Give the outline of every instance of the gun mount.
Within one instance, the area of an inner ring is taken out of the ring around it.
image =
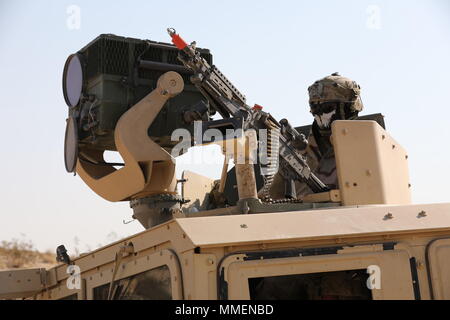
[[[74,54],[69,56],[64,68],[63,79],[63,91],[65,100],[69,108],[69,117],[76,119],[79,146],[102,151],[107,150],[116,151],[114,132],[117,122],[125,112],[155,89],[160,76],[166,72],[173,71],[181,73],[184,84],[184,89],[179,95],[167,101],[153,123],[148,129],[149,137],[164,148],[171,148],[176,143],[169,139],[174,129],[183,127],[190,128],[183,115],[187,111],[196,111],[201,119],[208,119],[209,113],[209,106],[203,105],[199,102],[206,100],[190,81],[190,73],[177,59],[177,48],[172,45],[166,43],[122,37],[109,34],[102,34]],[[213,58],[208,49],[197,49],[205,60],[211,63]]]
[[[179,209],[182,201],[176,193],[175,165],[170,152],[177,142],[171,140],[171,133],[179,127],[193,132],[195,120],[209,120],[214,113],[201,94],[189,80],[190,72],[177,59],[177,50],[173,45],[159,42],[120,37],[109,34],[99,36],[82,49],[68,57],[63,74],[63,90],[65,100],[69,107],[69,115],[67,122],[65,144],[65,164],[68,172],[76,172],[91,189],[102,197],[110,201],[130,201],[136,217],[145,227],[149,227],[147,215],[143,214],[144,208],[158,216],[154,221],[163,222],[167,214],[161,213]],[[124,160],[120,163],[109,163],[104,160],[104,151],[117,151]],[[212,56],[207,49],[198,49],[206,60],[212,63]],[[165,204],[161,210],[148,208],[148,203]],[[154,200],[161,198],[165,201]]]

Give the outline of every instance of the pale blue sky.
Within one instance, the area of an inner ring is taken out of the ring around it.
[[[312,119],[308,111],[307,88],[313,81],[336,71],[357,81],[362,86],[362,96],[365,107],[363,114],[380,112],[385,115],[388,130],[409,152],[413,199],[417,203],[450,202],[449,182],[450,98],[450,5],[448,1],[349,1],[222,1],[89,1],[0,1],[0,90],[2,161],[0,169],[0,210],[1,214],[0,241],[24,235],[41,249],[54,248],[63,243],[70,249],[74,247],[74,237],[82,239],[78,246],[82,251],[113,239],[106,236],[111,232],[126,236],[142,230],[138,222],[123,226],[122,221],[132,215],[127,203],[109,203],[95,195],[80,179],[65,172],[63,161],[63,140],[67,109],[61,91],[61,73],[67,56],[79,49],[101,33],[107,33],[170,42],[165,28],[174,27],[188,41],[196,40],[199,46],[211,48],[218,66],[248,98],[249,104],[258,103],[278,118],[287,117],[295,125],[311,123]],[[81,28],[76,30],[67,29],[68,5],[77,5],[81,10]],[[379,8],[379,29],[370,28],[371,14],[373,8]],[[204,169],[204,173],[215,176],[221,171],[218,166],[196,166],[194,170]]]

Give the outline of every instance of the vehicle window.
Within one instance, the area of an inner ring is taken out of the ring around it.
[[[368,277],[367,270],[354,270],[305,274],[252,278],[249,279],[250,300],[277,300],[281,299],[286,300],[372,300],[372,295],[371,291],[366,284]]]
[[[113,300],[168,300],[172,299],[171,280],[170,271],[168,266],[162,266],[160,267],[137,274],[130,277],[115,281],[113,288]],[[107,300],[110,284],[110,282],[94,289],[94,300]]]

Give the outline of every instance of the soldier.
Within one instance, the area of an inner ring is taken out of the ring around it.
[[[338,185],[334,152],[330,139],[331,133],[331,125],[334,120],[351,120],[356,119],[363,106],[360,96],[360,86],[354,81],[339,75],[337,72],[315,82],[308,88],[309,94],[310,111],[314,117],[314,121],[308,139],[308,145],[305,150],[299,152],[307,157],[307,162],[311,169],[322,182],[332,189],[338,188]],[[284,198],[284,188],[281,180],[281,176],[277,175],[271,189],[271,196],[275,199]],[[303,183],[296,183],[297,198],[301,198],[312,191]]]

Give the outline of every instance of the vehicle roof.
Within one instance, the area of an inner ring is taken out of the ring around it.
[[[450,202],[440,204],[412,205],[393,206],[389,205],[344,207],[305,211],[272,213],[190,218],[179,218],[171,223],[177,223],[194,245],[198,247],[226,245],[260,242],[271,242],[295,240],[304,240],[326,238],[345,238],[366,235],[375,235],[402,234],[435,231],[445,231],[450,230]],[[392,218],[385,218],[388,213],[392,213]],[[423,210],[427,216],[419,215]]]
[[[81,269],[86,271],[100,265],[114,261],[117,252],[123,244],[132,241],[136,252],[164,244],[171,243],[174,250],[180,253],[199,247],[204,248],[224,247],[228,246],[294,242],[295,241],[332,241],[341,240],[349,243],[353,238],[378,237],[386,240],[386,236],[411,235],[415,237],[421,233],[440,232],[447,234],[450,230],[450,202],[439,204],[403,205],[394,206],[388,205],[341,207],[303,211],[269,213],[265,214],[247,214],[186,218],[178,218],[167,222],[75,258],[76,263]],[[61,264],[54,267],[58,279],[66,279],[67,275],[65,266]],[[392,213],[392,219],[384,218],[388,213]],[[426,212],[426,217],[418,215],[422,211]]]

